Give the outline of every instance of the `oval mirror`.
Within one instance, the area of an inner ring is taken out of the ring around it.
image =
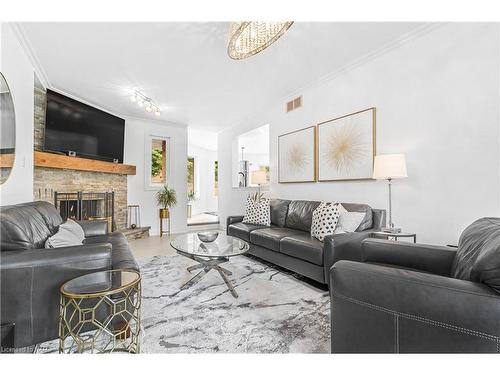
[[[3,184],[8,178],[11,172],[14,163],[15,153],[15,134],[16,130],[15,125],[15,115],[13,99],[8,85],[2,73],[0,71],[0,184]]]

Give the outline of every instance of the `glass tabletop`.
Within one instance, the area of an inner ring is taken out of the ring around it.
[[[217,239],[213,242],[208,242],[210,243],[200,241],[196,233],[190,233],[178,236],[171,242],[171,246],[179,252],[204,257],[228,257],[240,255],[245,253],[249,250],[249,246],[246,242],[235,237],[229,236],[222,232],[219,232]]]
[[[131,270],[110,270],[108,271],[96,272],[81,276],[71,280],[62,285],[61,292],[65,295],[79,297],[101,295],[116,293],[127,288],[140,280],[140,276],[138,272]]]

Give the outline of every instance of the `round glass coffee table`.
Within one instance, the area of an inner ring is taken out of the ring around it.
[[[139,273],[133,270],[110,270],[87,274],[71,280],[62,285],[60,289],[59,344],[59,353],[86,352],[112,352],[123,351],[131,353],[139,353],[139,336],[141,328],[140,319],[141,293],[141,277]]]
[[[187,289],[195,284],[212,269],[216,270],[221,276],[234,298],[238,298],[238,295],[228,277],[232,275],[230,271],[220,265],[227,262],[232,257],[245,254],[249,249],[248,243],[235,237],[229,236],[220,231],[217,239],[213,242],[208,243],[200,241],[196,233],[190,233],[178,236],[171,242],[171,246],[180,254],[193,260],[200,263],[186,268],[190,272],[197,269],[202,269],[198,273],[183,285],[182,284],[181,289]]]

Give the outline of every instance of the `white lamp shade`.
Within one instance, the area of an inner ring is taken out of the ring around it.
[[[407,172],[405,156],[404,154],[388,154],[384,155],[375,155],[373,178],[376,179],[388,179],[403,178],[407,177]]]
[[[251,176],[251,183],[254,184],[260,185],[265,184],[268,182],[267,179],[267,172],[263,170],[255,170],[257,171],[252,171]]]

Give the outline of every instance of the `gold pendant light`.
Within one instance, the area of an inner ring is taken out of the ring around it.
[[[264,22],[253,21],[249,22],[231,22],[230,27],[230,33],[228,49],[228,54],[230,58],[237,60],[245,59],[258,53],[267,48],[284,34],[293,23],[293,21],[283,22]]]

